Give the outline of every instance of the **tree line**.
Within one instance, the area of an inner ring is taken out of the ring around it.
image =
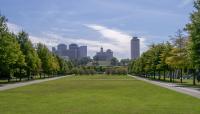
[[[129,71],[130,73],[145,77],[150,78],[161,80],[162,77],[165,81],[167,77],[168,79],[169,77],[170,82],[174,82],[174,79],[180,79],[181,84],[182,83],[184,78],[188,78],[192,77],[193,79],[193,85],[196,85],[196,79],[199,83],[200,81],[200,0],[196,0],[194,3],[194,7],[195,9],[191,15],[190,17],[190,21],[183,30],[178,30],[175,36],[172,37],[170,41],[163,43],[156,44],[152,44],[148,50],[142,54],[140,58],[137,59],[132,61],[129,65]],[[183,31],[186,31],[188,35],[184,35]]]
[[[128,73],[127,68],[126,66],[114,66],[116,67],[112,66],[78,66],[80,67],[75,67],[72,69],[72,73],[76,75],[90,75],[99,74],[114,75],[126,75]]]
[[[33,44],[29,38],[29,34],[24,31],[22,31],[17,34],[15,34],[9,31],[7,24],[8,19],[4,16],[0,15],[0,79],[8,79],[9,82],[12,78],[17,78],[21,81],[24,78],[31,79],[37,76],[41,77],[40,78],[44,77],[53,76],[60,74],[60,75],[69,74],[71,69],[73,68],[73,64],[69,61],[67,61],[54,54],[50,51],[46,45],[39,43],[35,45],[33,45]]]

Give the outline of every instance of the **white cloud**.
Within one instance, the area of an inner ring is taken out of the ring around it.
[[[142,55],[142,51],[143,52],[147,51],[148,47],[148,45],[145,37],[141,37],[140,40],[140,50]]]
[[[15,33],[15,34],[23,30],[22,27],[18,26],[18,25],[11,23],[7,23],[7,24],[9,31]]]
[[[92,29],[100,33],[105,40],[106,38],[106,42],[109,42],[107,43],[112,44],[112,47],[107,47],[113,50],[114,52],[119,54],[120,55],[125,55],[126,57],[130,57],[130,41],[132,37],[132,36],[126,33],[119,30],[111,29],[104,26],[94,24],[85,25],[88,27],[91,29]],[[145,44],[146,38],[144,37],[142,38],[140,38],[141,48],[141,52],[144,52],[147,48],[146,42]]]
[[[57,32],[75,32],[77,30],[73,29],[62,28],[55,27],[50,29]]]
[[[95,52],[99,51],[101,46],[105,48],[103,49],[109,49],[113,50],[116,57],[121,58],[125,58],[130,57],[130,41],[132,37],[132,36],[126,33],[119,30],[111,29],[107,27],[99,25],[93,24],[89,25],[84,25],[91,29],[96,31],[99,33],[100,33],[102,40],[86,40],[89,38],[78,38],[80,39],[74,38],[66,38],[60,35],[54,33],[48,32],[43,32],[41,36],[31,35],[29,36],[31,41],[34,43],[41,43],[45,44],[50,48],[56,46],[60,43],[70,44],[71,43],[76,43],[80,45],[87,45],[88,47],[88,51],[90,56],[92,56],[96,53]],[[22,29],[22,27],[20,27],[14,24],[10,23],[8,25],[10,31],[17,33],[21,31]],[[147,38],[143,37],[141,39],[140,37],[141,45],[141,50],[142,52],[146,50],[147,48],[146,39]]]
[[[193,0],[182,0],[180,4],[177,6],[180,8],[182,8],[195,1]]]
[[[110,44],[111,45],[106,45],[108,46],[104,48],[108,48],[121,55],[125,55],[129,57],[130,55],[130,44],[131,36],[118,30],[111,29],[104,26],[92,24],[90,25],[85,25],[91,29],[96,31],[100,33],[103,39],[106,39],[101,41],[104,42],[106,42]]]
[[[126,43],[130,43],[131,37],[133,37],[129,35],[120,31],[108,28],[104,26],[98,25],[85,25],[88,27],[99,32],[103,37],[113,42],[120,43],[120,44],[123,43],[121,44]]]
[[[88,47],[89,55],[92,56],[93,56],[95,52],[99,51],[101,46],[102,46],[107,49],[109,48],[112,49],[121,49],[112,44],[104,42],[92,40],[86,40],[86,38],[77,39],[73,38],[66,38],[62,36],[52,33],[45,32],[42,37],[30,36],[30,40],[31,39],[33,43],[41,43],[45,44],[51,48],[52,47],[56,46],[61,43],[68,44],[72,43],[76,43],[80,45],[87,45]]]

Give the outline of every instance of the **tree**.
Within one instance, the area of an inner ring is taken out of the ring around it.
[[[8,33],[8,28],[6,22],[9,20],[4,16],[0,15],[0,34],[2,35],[6,33]]]
[[[166,71],[170,69],[169,65],[167,63],[167,59],[170,55],[170,53],[173,47],[168,41],[164,46],[164,48],[160,56],[161,60],[160,63],[160,67],[163,68],[164,76],[164,81],[166,78]]]
[[[125,66],[129,65],[130,60],[128,59],[121,59],[120,64],[123,66]]]
[[[20,49],[20,47],[14,35],[8,32],[7,25],[6,26],[7,19],[5,17],[1,16],[0,17],[0,78],[6,78],[10,79],[14,75],[17,70],[16,66],[25,66],[24,57]]]
[[[190,23],[186,25],[186,30],[188,31],[189,35],[189,55],[192,61],[192,66],[197,72],[199,68],[200,70],[200,27],[199,29],[200,25],[200,0],[196,0],[194,3],[194,5],[195,11],[191,14],[190,18],[191,22]],[[196,76],[195,74],[197,73],[193,73],[193,84],[195,85]]]
[[[173,44],[173,48],[170,52],[170,57],[169,55],[166,59],[166,63],[175,69],[174,70],[174,71],[178,71],[178,78],[179,76],[182,84],[183,69],[188,66],[187,59],[188,58],[187,55],[187,50],[186,46],[187,42],[187,38],[184,36],[182,31],[180,30],[178,30],[176,35],[172,38]],[[172,74],[175,75],[175,73]]]
[[[15,34],[8,31],[7,23],[6,25],[7,20],[5,17],[0,15],[0,78],[5,78],[9,79],[13,77],[20,78],[20,81],[23,77],[27,76],[26,77],[30,78],[30,76],[33,76],[43,71],[43,73],[52,75],[56,74],[60,72],[65,73],[73,68],[73,64],[72,63],[61,58],[60,58],[51,52],[50,52],[46,46],[42,44],[38,44],[36,48],[34,47],[32,43],[29,39],[29,37],[27,33],[23,31],[19,33],[16,36]]]
[[[20,45],[22,51],[25,57],[26,67],[25,65],[26,74],[28,78],[32,75],[30,74],[37,74],[39,71],[41,66],[41,62],[40,58],[39,58],[37,53],[34,47],[33,46],[33,45],[29,39],[29,37],[27,33],[23,31],[19,33],[18,34],[17,39]]]
[[[118,60],[117,58],[113,57],[111,60],[111,65],[113,66],[117,66],[119,61]]]
[[[78,65],[86,65],[90,62],[93,61],[88,57],[84,57],[78,60]]]
[[[158,69],[159,77],[159,81],[160,79],[160,73],[161,69],[160,64],[161,59],[160,56],[164,48],[162,47],[164,47],[162,43],[160,44],[154,45],[156,44],[151,45],[149,55],[149,62],[147,63],[149,63],[152,70],[153,70],[153,75],[155,80],[156,72]]]
[[[59,62],[56,56],[57,55],[52,54],[54,53],[48,52],[50,53],[49,56],[50,54],[49,59],[49,63],[51,67],[50,67],[49,71],[50,71],[52,75],[56,74],[60,71],[60,67]]]
[[[59,70],[59,74],[65,74],[69,73],[69,68],[70,70],[68,63],[68,61],[59,57],[60,56],[56,56],[59,64],[60,69]]]
[[[51,62],[52,58],[50,57],[52,56],[50,52],[46,46],[40,43],[37,45],[37,52],[42,64],[41,65],[42,71],[46,74],[51,74],[52,73],[52,69],[50,68],[52,67],[51,64],[52,66]]]

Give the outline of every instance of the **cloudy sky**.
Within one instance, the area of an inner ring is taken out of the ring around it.
[[[114,51],[114,55],[119,58],[130,58],[130,40],[132,36],[138,36],[141,41],[141,51],[144,52],[151,43],[157,43],[169,40],[169,35],[174,35],[177,30],[184,28],[185,24],[189,22],[189,15],[193,10],[193,0],[0,0],[0,10],[1,14],[6,16],[9,20],[8,25],[11,31],[16,32],[23,30],[29,33],[31,40],[35,43],[39,42],[44,43],[50,47],[55,46],[59,43],[67,43],[65,44],[75,43],[88,46],[89,56],[93,56],[98,49],[102,46],[106,49],[110,48]]]

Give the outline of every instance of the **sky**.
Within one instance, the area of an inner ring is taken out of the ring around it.
[[[23,30],[29,33],[29,36],[33,43],[38,43],[40,42],[46,44],[49,48],[56,46],[60,43],[64,43],[68,45],[72,43],[76,43],[79,45],[88,45],[88,55],[92,57],[94,56],[96,52],[100,50],[100,46],[104,48],[104,50],[109,49],[113,50],[114,56],[121,59],[124,58],[130,58],[130,41],[133,36],[137,36],[140,40],[141,48],[141,53],[147,50],[149,45],[153,43],[160,43],[170,40],[169,36],[173,36],[178,29],[183,29],[186,24],[190,22],[190,14],[193,10],[193,0],[0,0],[0,13],[8,18],[8,26],[10,30],[15,33]]]

